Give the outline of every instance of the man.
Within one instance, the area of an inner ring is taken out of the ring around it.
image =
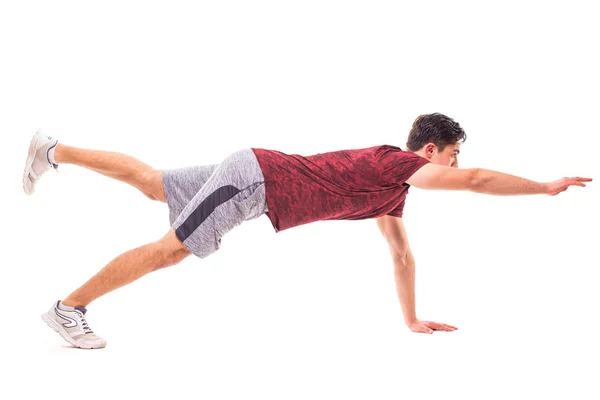
[[[495,195],[558,194],[573,186],[583,186],[592,179],[579,177],[565,178],[549,183],[539,183],[515,176],[480,168],[458,169],[458,154],[466,136],[460,125],[447,116],[438,113],[419,116],[414,122],[408,139],[406,152],[392,145],[337,151],[305,156],[258,148],[242,149],[226,157],[222,163],[163,171],[156,170],[134,158],[124,154],[71,147],[38,131],[32,139],[23,176],[24,191],[32,195],[36,183],[47,170],[62,164],[74,164],[130,184],[151,199],[167,203],[171,228],[162,239],[120,254],[89,280],[63,300],[56,301],[41,318],[73,346],[84,348],[103,348],[107,343],[93,333],[86,321],[86,307],[94,300],[155,270],[176,264],[192,254],[203,259],[219,249],[223,235],[242,222],[267,214],[276,232],[296,226],[321,220],[353,220],[376,218],[377,225],[388,243],[394,264],[397,290],[407,327],[415,332],[431,333],[435,330],[453,331],[454,326],[417,319],[415,308],[414,272],[415,262],[409,247],[402,218],[406,195],[410,186],[426,189],[464,190]]]

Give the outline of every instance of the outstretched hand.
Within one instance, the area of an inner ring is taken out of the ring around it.
[[[591,182],[593,178],[571,177],[573,178],[566,177],[553,182],[545,184],[547,185],[547,190],[546,194],[553,196],[557,194],[567,190],[571,186],[579,186],[583,187],[587,186],[582,182]]]
[[[409,324],[408,325],[409,329],[414,332],[432,334],[434,330],[443,331],[453,331],[459,329],[455,327],[447,324],[446,324],[429,321],[424,321],[418,320]]]

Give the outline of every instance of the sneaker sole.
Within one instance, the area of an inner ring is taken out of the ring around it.
[[[73,338],[69,336],[67,332],[46,313],[43,313],[41,316],[44,322],[51,328],[59,334],[62,338],[75,347],[85,349],[97,349],[105,347],[103,346],[96,346],[98,347],[90,346],[86,346],[76,342]]]
[[[25,166],[23,177],[23,188],[26,194],[30,195],[34,193],[34,188],[33,184],[29,178],[29,173],[31,172],[31,168],[33,164],[34,159],[39,138],[36,131],[36,133],[31,141]],[[30,187],[28,188],[28,182]]]

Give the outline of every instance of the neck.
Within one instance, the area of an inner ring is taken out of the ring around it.
[[[407,149],[406,151],[416,154],[424,158],[427,158],[424,151],[412,151]]]

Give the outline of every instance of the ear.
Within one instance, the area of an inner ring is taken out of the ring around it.
[[[436,147],[434,143],[427,143],[429,144],[425,145],[425,153],[428,157],[432,157],[435,153]]]

